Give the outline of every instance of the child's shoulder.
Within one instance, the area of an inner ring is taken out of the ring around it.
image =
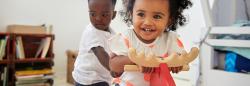
[[[175,37],[173,38],[179,37],[179,34],[177,32],[173,31],[167,31],[163,33],[163,36],[166,37],[172,37],[170,38]]]
[[[134,34],[134,33],[133,29],[129,28],[128,29],[124,29],[121,31],[117,33],[121,34],[125,36],[128,36],[132,34]]]
[[[86,25],[83,31],[85,33],[93,32],[95,28],[93,28],[95,27],[90,24],[89,24],[87,25]]]

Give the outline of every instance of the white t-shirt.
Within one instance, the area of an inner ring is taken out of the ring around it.
[[[146,44],[139,40],[136,35],[132,28],[127,30],[126,33],[115,35],[117,37],[112,37],[111,40],[112,40],[110,44],[111,50],[118,55],[123,55],[128,56],[128,48],[123,38],[127,38],[132,47],[136,49],[136,51],[140,52],[140,51],[144,50],[145,54],[150,53],[148,52],[153,52],[155,55],[160,56],[167,54],[170,54],[174,52],[180,53],[183,49],[183,47],[180,47],[178,43],[179,39],[178,40],[178,36],[175,32],[169,31],[170,32],[165,32],[152,43],[150,44]],[[124,71],[120,78],[122,82],[121,81],[120,86],[126,86],[127,81],[128,82],[132,84],[134,86],[149,86],[149,82],[145,81],[144,78],[144,74],[140,72],[128,72]],[[152,46],[150,45],[155,45],[151,48],[147,46]],[[118,47],[120,48],[117,48]]]
[[[103,66],[101,64],[98,59],[95,55],[91,48],[99,46],[104,48],[107,53],[109,54],[110,52],[110,50],[107,42],[114,32],[110,29],[109,28],[110,32],[108,32],[96,29],[92,24],[89,24],[85,29],[83,32],[81,39],[80,44],[79,52],[74,65],[74,69],[72,73],[72,75],[75,81],[79,83],[84,85],[88,85],[96,83],[105,81],[110,84],[112,79],[112,78],[109,71]]]

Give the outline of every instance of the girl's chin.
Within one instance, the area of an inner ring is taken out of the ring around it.
[[[149,43],[153,42],[155,39],[151,38],[142,38],[143,41]]]
[[[154,39],[153,35],[142,35],[144,36],[140,36],[145,40],[154,40],[155,38]]]

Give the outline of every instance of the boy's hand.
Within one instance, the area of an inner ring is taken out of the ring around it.
[[[110,53],[110,59],[112,59],[116,56],[118,56],[114,53]]]
[[[119,77],[123,74],[122,73],[118,73],[113,71],[110,71],[111,76],[115,78]]]
[[[183,66],[179,66],[181,67],[169,67],[169,70],[173,73],[180,73],[178,72],[182,71]]]
[[[142,67],[141,65],[140,69],[142,73],[153,73],[154,72],[154,68],[152,67]]]

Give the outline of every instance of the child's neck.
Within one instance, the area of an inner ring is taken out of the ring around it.
[[[139,36],[134,32],[139,40],[146,44],[150,44],[153,43],[156,39],[149,40],[145,40]]]
[[[108,28],[102,31],[110,32],[109,28]]]
[[[109,26],[108,28],[104,30],[103,29],[95,28],[102,31],[110,32]]]

